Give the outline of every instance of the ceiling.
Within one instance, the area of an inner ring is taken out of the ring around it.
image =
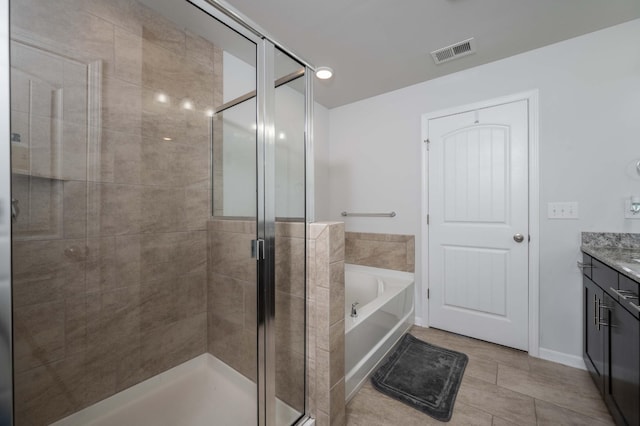
[[[493,61],[611,26],[640,17],[640,0],[326,0],[320,1],[298,0],[226,0],[230,5],[256,23],[273,38],[315,66],[330,66],[336,71],[332,80],[316,82],[315,99],[323,105],[331,108]],[[477,53],[438,65],[433,62],[429,52],[475,36]]]

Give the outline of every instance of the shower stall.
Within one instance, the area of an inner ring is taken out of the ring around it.
[[[308,202],[312,120],[312,69],[216,0],[60,0],[10,0],[10,30],[10,114],[11,178],[11,288],[0,287],[5,318],[12,318],[5,344],[13,343],[6,361],[14,379],[3,378],[1,424],[28,425],[300,425],[308,419],[306,332],[306,222],[312,203]]]

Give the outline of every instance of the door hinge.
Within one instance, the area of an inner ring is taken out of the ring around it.
[[[426,224],[429,225],[429,214],[427,214],[426,219]]]
[[[427,289],[427,299],[430,299],[430,289]]]
[[[251,243],[251,256],[252,258],[256,258],[256,260],[264,260],[264,240],[262,239],[258,239],[256,240],[252,240]]]
[[[423,142],[427,145],[426,146],[427,151],[429,151],[430,141],[429,139],[425,139]]]

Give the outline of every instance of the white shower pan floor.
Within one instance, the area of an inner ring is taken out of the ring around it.
[[[199,356],[60,420],[51,426],[184,426],[256,425],[256,385],[251,381],[215,357],[207,353]],[[291,425],[302,414],[278,399],[276,403],[277,425]]]

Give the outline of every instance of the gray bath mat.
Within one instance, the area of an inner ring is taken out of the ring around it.
[[[441,421],[450,421],[455,400],[468,359],[467,355],[426,343],[407,333],[390,356],[372,377],[372,384],[377,390],[429,415],[434,418]]]

